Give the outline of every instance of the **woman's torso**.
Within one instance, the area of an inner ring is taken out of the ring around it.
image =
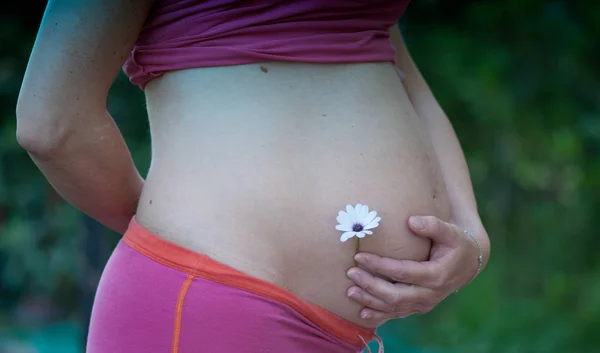
[[[354,265],[353,256],[358,250],[398,259],[427,260],[430,248],[430,241],[413,235],[407,228],[408,215],[429,214],[448,219],[450,211],[444,182],[424,125],[417,116],[391,63],[337,64],[269,63],[194,69],[169,72],[149,83],[146,92],[152,139],[152,161],[137,213],[139,223],[162,237],[254,276],[273,283],[356,324],[368,326],[359,316],[360,306],[346,297],[346,291],[353,284],[346,276],[346,270]],[[357,203],[362,203],[377,211],[382,220],[372,235],[360,240],[353,238],[344,243],[340,242],[341,232],[335,229],[337,212]]]

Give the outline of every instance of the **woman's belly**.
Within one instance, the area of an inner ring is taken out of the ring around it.
[[[451,215],[445,186],[428,136],[408,99],[391,63],[324,65],[293,63],[266,63],[231,67],[196,69],[168,73],[148,85],[146,91],[152,139],[152,162],[139,205],[137,218],[142,225],[162,237],[254,276],[276,284],[315,304],[359,325],[368,326],[358,317],[361,307],[346,297],[346,291],[353,284],[346,276],[346,270],[354,265],[353,256],[358,250],[398,259],[427,260],[431,242],[410,233],[406,218],[416,214],[431,214],[446,220]],[[357,203],[366,204],[382,218],[373,235],[340,243],[341,232],[335,229],[337,212]]]

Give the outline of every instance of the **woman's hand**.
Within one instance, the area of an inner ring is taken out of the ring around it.
[[[483,249],[480,246],[481,241],[476,241],[457,226],[440,220],[432,216],[414,216],[409,218],[409,228],[417,235],[429,238],[433,241],[429,261],[421,262],[384,258],[368,253],[358,253],[355,258],[359,265],[374,273],[390,278],[393,283],[374,276],[359,267],[353,267],[348,272],[348,277],[358,285],[350,287],[347,293],[350,298],[365,306],[361,312],[361,317],[372,322],[374,326],[379,326],[389,319],[406,317],[415,313],[427,313],[449,295],[470,282],[481,269],[479,263],[480,253],[486,260],[489,252],[487,247]],[[487,240],[487,235],[478,233],[477,238]]]

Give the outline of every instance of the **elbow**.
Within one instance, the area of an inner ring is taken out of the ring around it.
[[[59,119],[54,118],[51,116],[45,116],[42,109],[24,106],[20,101],[17,105],[16,115],[17,121],[16,138],[19,145],[30,154],[40,157],[49,157],[57,153],[62,147],[68,135],[68,131]]]
[[[59,144],[59,140],[44,134],[40,134],[28,131],[24,131],[24,129],[17,129],[17,133],[16,136],[18,144],[26,151],[30,154],[40,157],[44,156],[48,157],[55,154],[58,149]]]

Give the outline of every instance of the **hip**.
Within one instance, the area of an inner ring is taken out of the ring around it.
[[[202,254],[195,253],[158,238],[142,227],[133,218],[127,231],[108,262],[98,287],[91,319],[87,345],[87,352],[145,352],[188,351],[200,347],[212,351],[227,352],[240,350],[242,346],[248,351],[356,352],[362,348],[362,338],[367,341],[373,339],[373,331],[356,326],[273,285],[239,272]]]

